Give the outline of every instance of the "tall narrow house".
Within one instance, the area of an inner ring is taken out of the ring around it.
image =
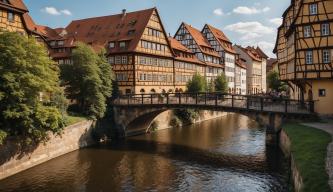
[[[233,47],[232,43],[226,35],[220,30],[210,25],[206,24],[203,29],[202,33],[208,41],[209,43],[219,55],[221,60],[221,65],[222,63],[225,69],[225,74],[228,81],[229,93],[236,93],[235,74],[236,76],[235,69],[235,64],[236,52]]]
[[[175,86],[175,92],[181,92],[186,91],[186,86],[188,82],[188,81],[192,79],[193,75],[197,73],[203,76],[205,76],[205,63],[201,62],[192,51],[191,51],[174,38],[170,37],[169,38],[170,44],[175,55],[174,60],[174,70],[175,82],[174,80]]]
[[[259,94],[263,93],[266,88],[266,87],[263,86],[263,82],[262,79],[266,77],[263,77],[263,65],[262,67],[263,60],[262,56],[258,53],[256,48],[250,47],[246,47],[246,48],[236,45],[234,47],[238,54],[240,59],[243,60],[246,65],[247,73],[247,94]],[[265,69],[266,71],[266,66]]]
[[[333,108],[331,107],[333,100],[333,56],[333,5],[333,1],[323,0],[292,0],[290,5],[283,15],[283,23],[278,30],[278,37],[274,51],[277,55],[280,75],[280,79],[286,82],[290,85],[290,94],[292,98],[303,100],[311,100],[315,101],[315,111],[321,114],[333,114]]]
[[[182,43],[182,44],[194,53],[200,61],[205,63],[205,75],[207,82],[210,82],[214,80],[219,74],[223,73],[223,66],[221,62],[220,56],[209,43],[208,41],[200,31],[189,25],[184,23],[182,23],[175,35],[175,39]]]
[[[50,44],[52,48],[53,57],[61,64],[70,64],[70,51],[75,48],[75,42],[83,42],[90,45],[98,52],[104,48],[107,52],[109,62],[113,67],[121,94],[125,94],[134,93],[138,94],[143,93],[151,93],[174,92],[173,53],[158,12],[156,8],[127,13],[125,9],[121,14],[91,18],[73,21],[64,29],[56,29],[59,34],[50,38]]]

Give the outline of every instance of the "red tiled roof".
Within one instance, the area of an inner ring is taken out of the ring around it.
[[[262,62],[262,59],[260,55],[258,54],[256,49],[252,47],[248,46],[247,48],[244,48],[238,45],[235,45],[242,50],[252,59],[259,62]]]
[[[130,52],[134,51],[137,46],[147,24],[151,16],[156,8],[145,10],[123,14],[114,15],[99,17],[85,19],[73,21],[65,28],[68,34],[67,37],[73,37],[77,41],[84,42],[90,44],[96,50],[107,46],[108,43],[114,41],[128,41],[129,44],[126,50],[121,50],[117,48],[111,50],[110,53],[117,52]],[[133,31],[133,34],[129,34],[129,31]]]
[[[200,64],[204,65],[204,63],[199,60],[195,55],[193,52],[192,52],[178,41],[175,39],[171,37],[168,38],[170,43],[171,47],[174,51],[175,52],[180,51],[178,52],[183,52],[183,53],[192,55],[192,57],[188,57],[178,56],[177,55],[176,53],[175,59],[181,61],[187,62]]]
[[[193,27],[185,23],[183,23],[186,28],[193,38],[194,40],[198,45],[201,51],[206,54],[209,55],[217,57],[220,57],[220,55],[215,51],[214,50],[211,46],[208,41],[203,35],[200,31]],[[212,51],[205,50],[206,47]]]
[[[259,55],[263,58],[268,59],[269,57],[263,52],[265,51],[261,51],[263,50],[259,48],[261,47],[257,47],[256,50]]]
[[[230,52],[228,53],[236,54],[236,51],[233,49],[232,44],[228,37],[220,30],[212,26],[207,24],[207,26],[213,34],[225,51]]]
[[[23,12],[28,12],[28,10],[23,1],[21,0],[7,0],[9,4],[6,3],[2,1],[0,1],[0,6],[2,6],[17,10]]]
[[[236,62],[235,62],[237,66],[238,66],[244,69],[247,69],[247,67],[245,63],[240,59],[236,59]]]

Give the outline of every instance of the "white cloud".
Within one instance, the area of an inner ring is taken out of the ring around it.
[[[243,40],[249,40],[257,38],[262,37],[262,35],[257,33],[250,32],[244,35],[239,39]]]
[[[72,15],[72,14],[69,10],[65,9],[60,11],[62,12],[60,13],[63,13],[65,15]]]
[[[46,7],[43,9],[41,10],[51,15],[60,15],[61,14],[56,8],[52,7]]]
[[[66,15],[68,16],[73,14],[67,9],[59,10],[58,10],[54,7],[46,7],[41,10],[41,11],[51,15]]]
[[[224,13],[222,9],[220,8],[216,9],[212,12],[216,15],[219,16],[225,15],[224,14]]]
[[[253,7],[240,6],[234,9],[233,10],[234,13],[239,14],[244,14],[248,15],[261,13],[263,12],[267,12],[271,9],[268,7],[266,7],[262,9],[260,9]]]
[[[265,26],[259,22],[255,21],[253,22],[240,22],[226,26],[225,29],[231,31],[236,32],[240,34],[244,34],[255,33],[259,35],[267,34],[271,34],[274,33],[274,29],[270,27]]]
[[[277,26],[280,26],[281,25],[283,21],[282,18],[273,18],[269,20],[270,22]]]

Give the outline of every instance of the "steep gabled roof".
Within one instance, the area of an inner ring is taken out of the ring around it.
[[[211,46],[208,41],[199,30],[185,23],[181,24],[184,25],[187,30],[193,38],[196,43],[198,44],[200,51],[208,55],[210,55],[216,57],[220,57],[220,56]],[[207,48],[211,50],[212,51],[208,51],[203,48]]]
[[[130,52],[134,51],[137,46],[142,35],[153,13],[157,9],[153,8],[151,9],[143,10],[129,13],[106,16],[85,19],[72,21],[66,28],[67,33],[67,37],[73,37],[77,41],[85,42],[89,44],[96,49],[104,47],[110,42],[123,41],[128,41],[129,43],[126,52]],[[124,51],[117,48],[112,49],[110,53],[115,52],[120,52]]]
[[[206,25],[212,33],[216,39],[226,52],[233,53],[231,54],[236,54],[236,52],[233,47],[231,42],[227,36],[223,33],[224,32],[210,25],[206,24]]]
[[[204,63],[199,60],[194,53],[187,48],[178,41],[175,39],[171,37],[168,38],[168,39],[170,43],[171,47],[175,53],[177,51],[182,52],[186,54],[189,54],[193,57],[187,57],[175,55],[175,59],[178,60],[193,63],[200,64],[204,65]]]
[[[5,1],[0,1],[0,7],[4,7],[15,10],[21,12],[28,12],[28,10],[26,6],[25,5],[22,0],[7,0]]]
[[[260,56],[254,48],[249,46],[246,48],[243,47],[238,45],[234,45],[243,51],[245,53],[253,60],[260,62],[262,62],[262,60]]]
[[[247,68],[246,64],[241,60],[243,59],[236,59],[235,62],[236,65],[241,68],[246,69],[247,69]]]
[[[256,49],[257,53],[263,58],[268,59],[269,57],[263,52],[265,51],[261,51],[263,50],[258,46]]]

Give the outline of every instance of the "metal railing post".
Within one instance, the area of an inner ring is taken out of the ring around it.
[[[196,100],[196,106],[198,103],[198,93],[195,94]]]
[[[149,95],[151,96],[151,104],[153,104],[153,94]]]
[[[218,104],[218,94],[215,94],[215,106],[219,105]]]
[[[250,96],[246,97],[246,103],[247,101],[246,105],[248,106],[246,106],[248,110],[250,107],[250,97],[248,97]]]
[[[289,112],[288,111],[288,100],[285,100],[285,113]]]
[[[232,95],[232,107],[234,107],[234,95]]]
[[[264,98],[261,97],[260,100],[261,107],[261,111],[263,111],[264,107]]]
[[[127,105],[128,104],[129,106],[130,102],[130,95],[128,95]]]
[[[144,95],[142,93],[141,98],[142,96],[142,102],[141,102],[143,106],[144,102]]]
[[[207,105],[207,93],[205,91],[205,105]]]
[[[169,105],[169,93],[166,94],[167,98],[167,105]]]
[[[179,93],[178,98],[179,96],[178,100],[179,98],[179,104],[181,104],[181,93]]]

